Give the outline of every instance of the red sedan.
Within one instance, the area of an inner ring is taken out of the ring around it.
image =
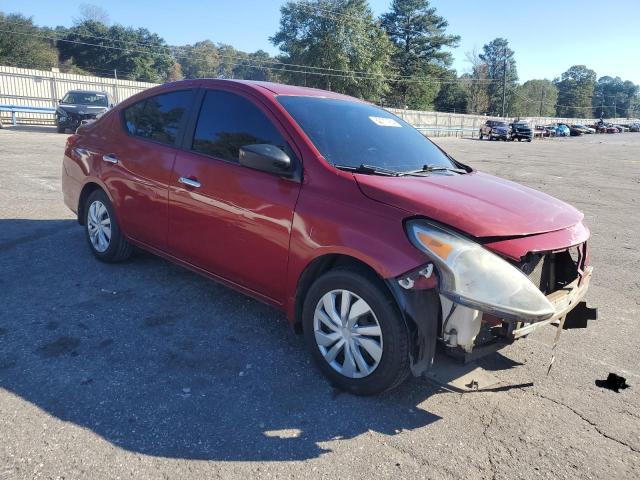
[[[89,248],[100,261],[118,262],[129,258],[137,245],[285,311],[292,327],[303,334],[317,363],[333,384],[356,394],[373,394],[399,385],[411,372],[418,376],[432,365],[437,342],[452,354],[465,356],[513,341],[552,322],[565,327],[584,327],[594,313],[583,301],[591,275],[587,247],[589,232],[579,211],[549,195],[477,171],[448,155],[408,124],[382,109],[362,101],[325,91],[267,83],[218,80],[194,80],[166,84],[133,96],[68,138],[64,156],[62,180],[65,201],[85,228]]]

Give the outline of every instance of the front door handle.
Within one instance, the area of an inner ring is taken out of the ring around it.
[[[196,188],[200,188],[201,187],[201,183],[194,179],[189,178],[185,177],[181,177],[177,180],[181,183],[190,187]]]
[[[114,164],[116,164],[118,163],[118,159],[112,154],[108,154],[102,156],[103,161]]]

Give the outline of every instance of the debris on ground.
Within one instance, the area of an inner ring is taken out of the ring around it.
[[[614,373],[609,373],[609,374],[606,380],[596,380],[595,383],[598,387],[609,389],[619,393],[619,390],[629,388],[625,378],[617,375]]]

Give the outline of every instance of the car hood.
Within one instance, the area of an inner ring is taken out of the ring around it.
[[[106,111],[107,107],[94,106],[84,105],[76,105],[66,104],[64,105],[59,105],[59,109],[69,113],[90,114],[97,114]]]
[[[355,178],[363,194],[374,200],[403,209],[410,214],[424,216],[452,227],[475,237],[505,237],[531,235],[563,229],[579,223],[584,215],[571,206],[542,192],[490,175],[474,171],[464,175],[449,175],[433,174],[422,177],[392,177],[355,174]]]

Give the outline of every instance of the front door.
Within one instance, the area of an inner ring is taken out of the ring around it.
[[[284,298],[289,242],[294,210],[300,187],[297,181],[240,166],[238,159],[240,146],[252,144],[270,144],[278,146],[295,158],[286,134],[271,112],[253,98],[222,90],[205,90],[192,138],[186,139],[187,149],[178,152],[169,190],[169,250],[175,256],[222,278],[245,287],[278,303],[282,302]]]

